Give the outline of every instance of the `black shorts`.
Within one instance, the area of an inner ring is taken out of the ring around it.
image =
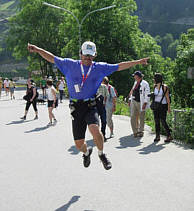
[[[50,101],[49,99],[48,101],[48,107],[53,107],[54,100]],[[58,99],[56,99],[55,108],[58,106]]]
[[[100,125],[99,124],[99,119],[96,105],[91,106],[88,102],[83,102],[79,103],[70,103],[70,107],[72,118],[73,118],[72,123],[72,127],[74,139],[75,140],[85,139],[85,135],[87,127],[87,125],[94,124]]]

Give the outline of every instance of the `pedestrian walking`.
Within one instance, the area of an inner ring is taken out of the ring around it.
[[[110,130],[110,138],[113,138],[114,136],[114,131],[113,133],[114,126],[112,116],[113,114],[116,110],[116,101],[117,97],[114,87],[109,84],[109,80],[108,77],[104,77],[103,82],[107,87],[109,93],[106,103],[106,116],[107,124]]]
[[[47,81],[47,76],[45,76],[41,81],[40,86],[42,90],[43,99],[46,99],[46,87],[47,89],[46,85]]]
[[[48,100],[48,110],[50,122],[49,121],[48,126],[50,126],[54,123],[55,125],[57,122],[57,121],[54,115],[53,110],[55,108],[58,106],[58,100],[56,94],[57,93],[55,87],[53,85],[53,81],[50,79],[48,79],[47,82],[47,87],[48,87],[46,91]]]
[[[0,99],[1,97],[3,85],[3,81],[1,76],[0,79]]]
[[[27,87],[26,96],[25,94],[24,98],[27,102],[26,103],[25,112],[23,117],[21,117],[21,119],[26,120],[26,117],[29,109],[32,103],[33,108],[35,112],[35,115],[34,120],[38,119],[38,115],[37,104],[38,93],[34,82],[32,79],[28,79],[27,83]]]
[[[107,141],[106,134],[106,109],[105,107],[107,99],[109,95],[107,86],[105,84],[101,83],[100,87],[98,88],[97,95],[98,96],[96,100],[97,107],[98,113],[100,117],[101,121],[101,131],[103,135],[104,139],[104,141]]]
[[[9,91],[11,90],[9,90],[10,86],[10,82],[8,78],[5,78],[4,83],[4,87],[6,95],[7,97],[9,95]]]
[[[28,44],[28,50],[39,54],[48,61],[52,63],[55,63],[59,70],[65,75],[69,92],[70,98],[70,107],[72,118],[72,123],[73,133],[75,144],[78,150],[84,153],[83,156],[83,161],[84,167],[88,167],[90,164],[90,157],[92,153],[92,148],[87,148],[85,140],[85,134],[88,125],[89,130],[92,135],[98,149],[98,153],[99,157],[102,162],[104,167],[107,171],[109,169],[113,166],[103,151],[103,136],[99,128],[99,122],[97,110],[96,105],[96,93],[104,77],[107,76],[116,71],[120,71],[131,67],[138,64],[147,64],[148,57],[135,61],[122,62],[118,64],[111,64],[96,62],[93,61],[97,54],[96,50],[96,46],[93,42],[87,41],[82,44],[80,54],[81,60],[75,60],[66,58],[62,58],[55,56],[51,53],[45,50],[34,45]]]
[[[172,136],[171,135],[171,130],[168,125],[166,120],[167,114],[167,110],[169,114],[171,112],[170,105],[169,91],[168,86],[163,83],[163,77],[160,73],[156,73],[154,77],[154,87],[153,100],[151,108],[153,109],[154,118],[155,124],[155,128],[156,136],[154,140],[154,142],[159,142],[160,140],[160,121],[166,131],[167,137],[165,140],[166,143],[168,143],[173,140]],[[155,105],[154,107],[153,105],[154,103]]]
[[[144,133],[144,127],[145,113],[148,108],[149,108],[150,104],[150,100],[148,96],[150,93],[150,89],[149,85],[147,81],[143,80],[143,73],[142,75],[141,71],[136,71],[133,75],[133,76],[135,80],[134,84],[129,94],[129,104],[131,112],[131,125],[133,132],[134,137],[143,137]]]
[[[9,83],[10,90],[10,94],[11,100],[14,99],[15,99],[14,90],[15,92],[15,84],[13,80],[14,79],[10,79],[10,85]]]
[[[59,90],[60,98],[60,103],[62,103],[63,95],[64,94],[65,82],[64,77],[60,77],[62,78],[57,82],[57,89]]]

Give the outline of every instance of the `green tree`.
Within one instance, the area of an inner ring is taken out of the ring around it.
[[[44,2],[41,0],[21,0],[19,6],[19,11],[16,16],[12,17],[10,20],[10,27],[8,41],[9,48],[12,52],[13,56],[17,59],[21,59],[23,57],[27,57],[29,65],[29,71],[36,70],[41,70],[42,75],[48,75],[52,74],[52,65],[47,62],[39,56],[35,54],[29,55],[27,49],[27,43],[29,42],[35,44],[52,52],[60,55],[61,48],[65,43],[64,38],[59,37],[58,34],[59,28],[64,19],[64,15],[60,13],[54,13],[52,9],[47,7],[42,4]]]
[[[187,72],[189,67],[194,67],[194,28],[190,28],[187,32],[182,34],[179,42],[180,43],[177,48],[176,68],[175,69],[174,73],[175,81],[175,91],[176,89],[175,96],[176,100],[181,106],[182,107],[193,107],[192,100],[192,93],[193,95],[192,88],[193,80],[187,78]]]
[[[134,0],[106,0],[108,1],[94,0],[72,1],[68,0],[65,2],[61,0],[53,1],[49,0],[50,3],[68,9],[81,21],[86,14],[94,10],[115,4],[116,8],[94,13],[88,16],[82,24],[81,33],[82,41],[90,40],[96,43],[98,54],[95,61],[103,61],[111,63],[117,63],[123,61],[138,59],[142,57],[150,56],[150,60],[151,64],[147,67],[138,66],[129,70],[123,71],[112,75],[110,79],[120,94],[126,96],[128,93],[133,83],[133,79],[131,75],[135,70],[139,69],[143,71],[151,84],[154,72],[171,72],[171,68],[165,68],[172,62],[167,61],[161,57],[161,50],[154,39],[148,34],[141,33],[138,23],[138,17],[133,15],[134,12],[137,8]],[[10,35],[8,41],[15,57],[19,58],[27,56],[29,64],[30,70],[41,69],[43,74],[47,73],[52,70],[52,66],[36,54],[29,55],[26,49],[28,42],[35,44],[51,52],[56,55],[73,58],[78,58],[80,46],[79,47],[78,26],[74,17],[66,12],[43,5],[43,0],[21,0],[20,7],[20,11],[10,22]]]

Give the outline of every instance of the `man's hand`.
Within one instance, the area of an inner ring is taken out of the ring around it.
[[[141,62],[138,64],[147,65],[148,64],[148,60],[151,58],[148,57],[146,58],[145,58],[138,60]]]
[[[38,48],[38,47],[29,43],[28,42],[28,47],[27,48],[30,53],[37,52]]]
[[[33,52],[37,53],[49,62],[54,63],[54,55],[51,53],[43,49],[36,46],[37,45],[33,45],[29,43],[28,42],[28,46],[27,48],[30,53],[34,53]]]
[[[116,105],[113,105],[112,112],[115,112],[116,110]]]

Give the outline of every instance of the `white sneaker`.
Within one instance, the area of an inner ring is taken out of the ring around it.
[[[114,138],[114,136],[113,131],[110,135],[110,138]]]
[[[47,128],[48,127],[52,126],[52,122],[50,122],[47,124]]]

